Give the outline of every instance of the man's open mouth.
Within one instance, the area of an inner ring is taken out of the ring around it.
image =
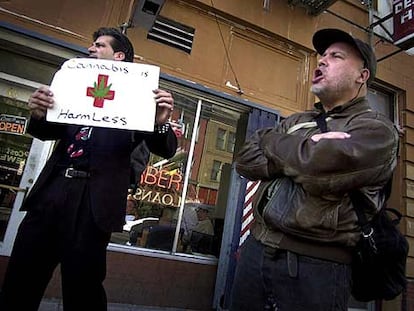
[[[315,69],[312,81],[312,83],[316,83],[323,79],[324,76],[322,71],[321,70],[317,68],[318,69]]]

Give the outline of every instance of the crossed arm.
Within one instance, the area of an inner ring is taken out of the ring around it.
[[[386,125],[380,120],[366,119],[352,124],[347,127],[345,132],[331,132],[316,134],[309,137],[283,133],[280,127],[259,130],[249,139],[239,153],[236,159],[236,169],[243,176],[252,180],[268,180],[283,176],[291,177],[295,182],[300,183],[309,191],[334,193],[383,182],[388,179],[395,165],[398,141],[398,135],[395,130]]]

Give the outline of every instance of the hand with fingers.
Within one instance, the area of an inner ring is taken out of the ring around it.
[[[331,131],[333,132],[329,132],[317,134],[314,135],[310,138],[315,142],[317,142],[321,140],[322,139],[346,139],[351,137],[351,135],[347,133],[343,132],[337,132]]]
[[[41,119],[45,117],[47,109],[53,107],[54,102],[53,98],[53,94],[47,86],[41,86],[33,93],[29,99],[28,104],[28,105],[30,109],[31,116],[35,119]]]
[[[156,117],[155,121],[157,125],[162,125],[166,123],[169,119],[173,110],[174,106],[174,100],[172,96],[169,92],[159,89],[157,89],[153,91],[155,95],[155,101],[157,106],[156,109]]]

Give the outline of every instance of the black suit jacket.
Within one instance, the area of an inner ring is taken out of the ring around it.
[[[90,151],[89,166],[91,175],[89,179],[90,200],[93,216],[98,226],[106,232],[121,231],[125,218],[125,210],[127,194],[130,178],[130,157],[132,150],[144,139],[150,151],[165,158],[169,158],[174,155],[177,147],[177,139],[171,128],[166,134],[137,132],[117,129],[94,127],[90,141]],[[28,131],[33,136],[42,140],[60,140],[22,206],[22,210],[30,210],[31,202],[43,199],[36,194],[45,186],[50,178],[56,171],[56,163],[62,163],[62,159],[66,154],[66,147],[73,139],[80,126],[58,124],[40,120],[31,119],[29,124]]]

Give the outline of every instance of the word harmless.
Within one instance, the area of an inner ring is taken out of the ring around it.
[[[104,122],[111,123],[115,124],[120,123],[120,125],[127,125],[127,122],[126,117],[112,116],[114,117],[104,116],[97,116],[95,112],[91,114],[74,113],[69,110],[63,111],[65,110],[61,110],[57,117],[58,119],[62,119],[67,120],[65,119],[80,120],[90,120],[96,122]]]

